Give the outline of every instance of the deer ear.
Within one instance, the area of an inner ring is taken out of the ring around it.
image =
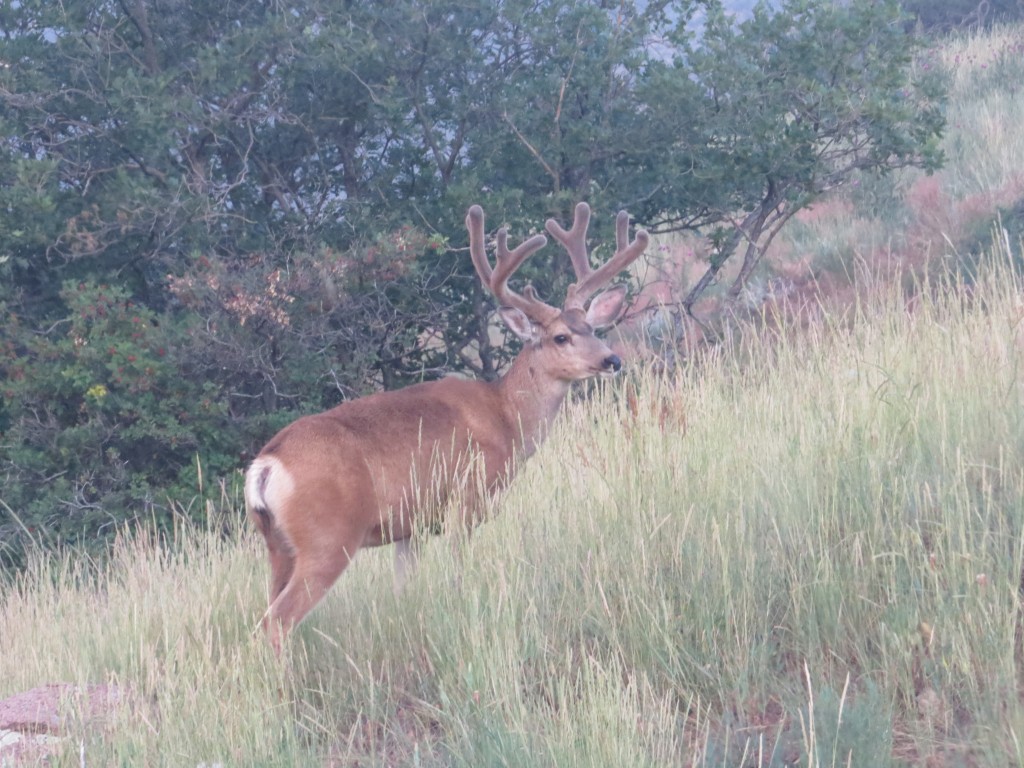
[[[626,291],[625,286],[616,286],[595,296],[591,302],[587,311],[586,321],[595,329],[599,329],[610,326],[617,320],[624,310]]]
[[[524,342],[535,342],[540,338],[536,328],[526,314],[517,308],[509,307],[499,307],[499,314],[506,325]]]

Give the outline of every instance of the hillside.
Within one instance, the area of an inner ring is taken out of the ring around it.
[[[932,64],[950,66],[955,84],[944,172],[863,185],[806,215],[780,245],[760,283],[778,309],[668,375],[642,369],[567,409],[552,440],[533,458],[457,564],[443,540],[428,544],[421,571],[400,597],[392,595],[389,550],[364,552],[298,633],[283,665],[252,632],[264,608],[266,565],[255,536],[180,528],[174,548],[142,538],[121,541],[110,563],[100,568],[72,555],[38,560],[0,591],[0,696],[56,681],[117,684],[137,694],[101,728],[72,724],[73,737],[59,745],[57,764],[125,765],[560,766],[1006,765],[1023,763],[1021,582],[1024,564],[1024,393],[1019,375],[1024,348],[1019,203],[1024,191],[1022,30],[1015,27],[948,43]],[[224,498],[224,511],[237,514],[239,498]]]

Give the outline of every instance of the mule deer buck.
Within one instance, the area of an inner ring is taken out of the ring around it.
[[[247,471],[244,492],[248,514],[265,538],[270,560],[270,602],[262,624],[278,654],[284,637],[324,596],[361,547],[396,544],[396,585],[416,556],[410,542],[417,528],[436,526],[445,511],[459,504],[456,521],[468,530],[480,519],[487,499],[508,483],[518,463],[531,455],[544,438],[573,381],[617,373],[622,361],[593,332],[614,322],[624,309],[625,289],[620,286],[594,295],[645,251],[649,234],[639,229],[631,242],[628,235],[628,216],[624,210],[616,218],[616,252],[597,270],[591,267],[585,242],[591,209],[580,202],[570,231],[548,219],[546,229],[568,252],[577,281],[569,287],[562,310],[542,302],[530,285],[519,294],[509,288],[508,280],[526,258],[547,244],[544,234],[535,235],[510,251],[504,227],[496,235],[496,264],[492,267],[485,250],[484,213],[479,205],[471,206],[466,217],[472,260],[483,284],[498,301],[500,317],[524,344],[505,376],[493,382],[447,378],[366,396],[291,423],[269,441]]]

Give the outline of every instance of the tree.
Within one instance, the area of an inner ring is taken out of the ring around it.
[[[680,134],[679,151],[663,186],[651,195],[648,218],[661,231],[690,225],[696,207],[689,198],[697,195],[704,201],[706,222],[717,224],[714,250],[708,269],[682,302],[687,311],[716,279],[729,259],[740,258],[741,264],[727,294],[733,301],[739,296],[774,237],[797,211],[863,173],[884,174],[909,165],[934,170],[943,159],[938,145],[944,123],[942,82],[934,72],[914,67],[923,42],[905,33],[898,3],[893,0],[843,3],[785,0],[775,9],[759,3],[750,19],[735,25],[719,5],[709,11],[698,46],[690,43],[689,31],[676,29],[677,55],[647,82],[646,101],[666,126],[685,108],[700,110],[684,114],[692,125]],[[678,189],[679,176],[693,180],[688,188]]]

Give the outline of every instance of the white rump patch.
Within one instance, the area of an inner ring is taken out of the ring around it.
[[[245,475],[244,495],[247,507],[251,509],[262,507],[274,513],[280,510],[283,503],[292,495],[295,485],[291,475],[279,459],[273,456],[261,456],[254,460]],[[266,472],[265,480],[260,482]]]

